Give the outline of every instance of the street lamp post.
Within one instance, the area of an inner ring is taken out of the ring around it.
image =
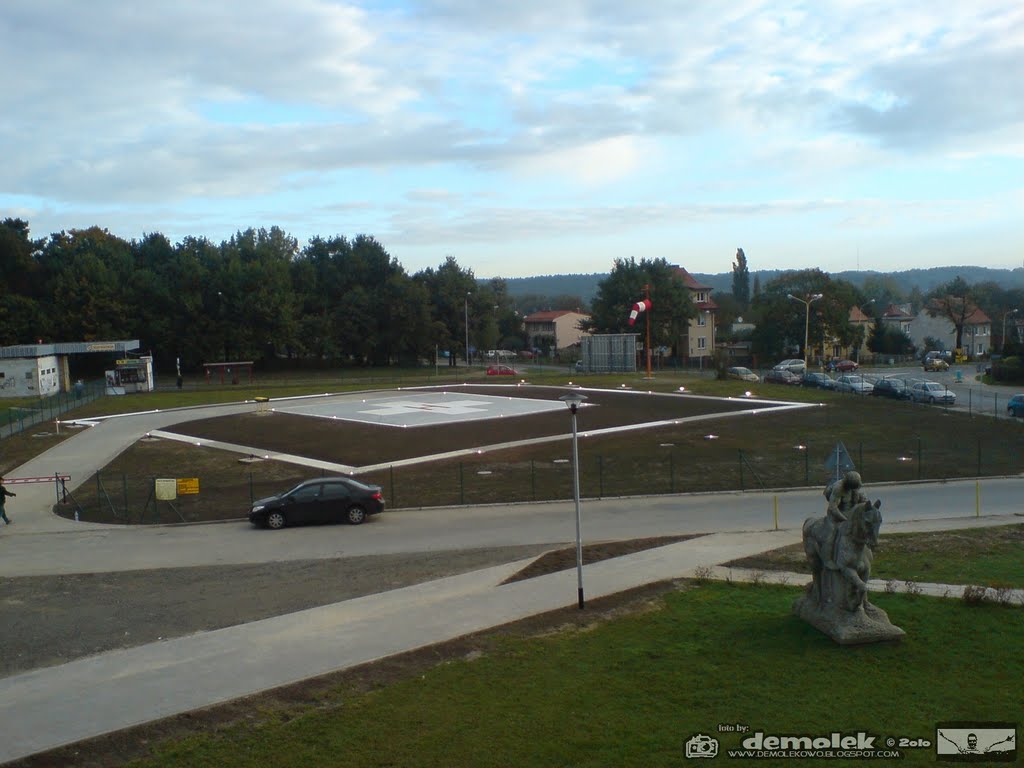
[[[580,404],[587,399],[585,395],[575,392],[559,397],[567,405],[571,413],[573,460],[573,483],[575,507],[576,545],[578,606],[581,611],[584,607],[584,599],[582,565],[581,511],[579,479],[578,439],[576,415]]]
[[[1019,310],[1015,308],[1004,313],[1003,321],[1002,336],[1002,352],[1005,357],[1006,345],[1006,331],[1007,317],[1012,314],[1017,314]]]
[[[811,303],[822,298],[824,294],[817,294],[809,295],[807,299],[803,299],[788,293],[788,298],[799,302],[805,305],[805,329],[804,352],[805,373],[808,368],[808,344],[809,322],[809,312]]]
[[[465,350],[467,369],[470,365],[469,331],[468,316],[468,299],[472,292],[467,292],[464,301],[465,340]]]

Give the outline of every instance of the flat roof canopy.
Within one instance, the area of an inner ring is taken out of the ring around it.
[[[139,349],[139,340],[117,340],[111,341],[72,342],[45,344],[31,344],[0,347],[0,358],[36,358],[54,355],[64,355],[94,353],[116,353],[125,354]]]

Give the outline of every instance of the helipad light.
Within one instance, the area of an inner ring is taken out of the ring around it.
[[[678,389],[679,392],[685,392],[686,390],[685,386],[680,386]]]
[[[794,449],[799,450],[806,450],[807,446],[800,444],[794,446]]]
[[[713,440],[718,439],[718,436],[713,434],[709,434],[704,436],[704,439],[709,440]]]
[[[750,391],[745,391],[744,396],[750,398],[748,397],[752,397],[752,392]]]

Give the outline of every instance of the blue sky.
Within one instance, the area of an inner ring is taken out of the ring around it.
[[[0,177],[0,215],[28,219],[34,237],[95,224],[129,240],[150,232],[223,240],[245,228],[279,226],[303,242],[313,236],[372,234],[411,272],[440,264],[449,254],[480,277],[609,271],[615,257],[664,258],[696,272],[729,272],[737,246],[745,249],[751,269],[897,270],[963,264],[1015,268],[1024,265],[1024,10],[1019,0],[757,2],[557,0],[480,3],[476,0],[337,2],[330,0],[149,0],[5,0],[0,6],[0,83],[5,100],[0,132],[6,167]]]

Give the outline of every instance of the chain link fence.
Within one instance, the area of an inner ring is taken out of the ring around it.
[[[8,406],[5,413],[0,412],[0,439],[10,437],[45,422],[52,422],[65,413],[105,396],[105,386],[103,382],[86,384],[76,384],[70,392],[60,392],[51,396],[40,398],[29,406]]]
[[[759,447],[755,435],[744,448],[709,435],[675,443],[664,443],[654,456],[580,451],[580,488],[585,499],[668,494],[824,487],[834,476],[835,440],[809,439],[784,448],[773,446]],[[237,519],[245,517],[254,500],[283,492],[302,481],[331,473],[257,461],[236,472],[198,478],[198,493],[180,494],[170,502],[157,499],[156,479],[102,471],[75,490],[57,510],[62,515],[90,521],[131,524],[175,523]],[[382,487],[388,509],[534,502],[572,499],[572,464],[568,458],[494,460],[482,455],[460,460],[388,468],[355,478]],[[950,435],[948,440],[936,441],[902,435],[865,441],[846,439],[846,455],[869,484],[1013,475],[1024,472],[1024,432],[1017,436],[994,439]]]

